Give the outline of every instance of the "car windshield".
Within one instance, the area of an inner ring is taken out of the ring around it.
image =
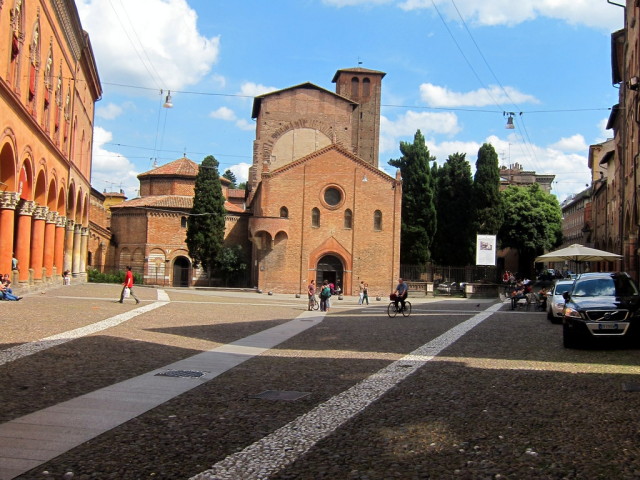
[[[576,284],[572,294],[573,296],[582,297],[607,296],[628,296],[637,295],[638,291],[636,287],[630,279],[625,277],[611,277],[607,278],[591,278],[576,281]]]
[[[569,291],[574,283],[564,283],[562,284],[558,284],[555,286],[554,295],[561,295],[565,292]]]

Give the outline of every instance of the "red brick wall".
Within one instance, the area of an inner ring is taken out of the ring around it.
[[[289,226],[286,232],[266,234],[265,248],[258,253],[260,262],[257,274],[260,289],[278,292],[302,292],[308,280],[315,277],[316,262],[324,254],[335,254],[343,259],[345,274],[344,289],[347,294],[355,294],[360,280],[369,282],[371,296],[388,294],[398,274],[399,258],[400,185],[393,189],[396,180],[335,148],[282,172],[263,176],[260,202],[255,203],[254,216],[277,217],[283,205],[289,210]],[[330,184],[343,192],[343,202],[334,208],[324,204],[323,192]],[[314,207],[320,209],[320,227],[311,227],[311,212]],[[382,231],[374,231],[374,213],[377,209],[382,212]],[[352,229],[344,228],[344,217],[346,208],[353,212]],[[366,174],[367,182],[362,181]]]

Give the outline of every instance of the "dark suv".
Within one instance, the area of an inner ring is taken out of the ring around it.
[[[570,290],[564,293],[565,303],[563,314],[563,342],[565,347],[574,348],[588,342],[607,339],[637,337],[640,333],[640,296],[637,286],[627,273],[588,273],[579,275]]]

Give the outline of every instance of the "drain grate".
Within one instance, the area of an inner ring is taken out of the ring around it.
[[[628,392],[640,392],[640,384],[630,383],[623,383],[622,386],[623,391]]]
[[[204,376],[205,373],[200,371],[176,370],[168,370],[168,371],[155,374],[155,376],[177,377],[188,378],[198,378]]]
[[[273,400],[294,401],[304,397],[310,395],[311,392],[285,391],[272,390],[268,390],[258,394],[249,396],[249,398],[261,399],[268,400]]]

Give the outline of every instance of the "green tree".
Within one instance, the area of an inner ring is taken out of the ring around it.
[[[500,174],[498,156],[492,145],[485,143],[479,149],[472,192],[472,197],[474,217],[475,224],[474,229],[474,234],[483,234],[496,235],[502,224],[503,213],[500,192]]]
[[[195,193],[191,213],[188,219],[186,239],[189,254],[196,264],[201,264],[204,269],[208,271],[215,265],[215,261],[223,245],[225,225],[225,213],[224,202],[218,169],[218,161],[212,156],[206,156],[202,162],[195,180]]]
[[[471,204],[471,195],[473,183],[470,165],[464,153],[456,153],[449,156],[446,162],[437,172],[437,199],[436,203],[437,217],[437,229],[433,245],[433,260],[442,265],[449,265],[464,266],[472,263],[474,259],[474,248],[475,242]]]
[[[216,262],[216,270],[222,277],[226,286],[233,282],[243,273],[247,270],[247,266],[243,249],[240,245],[235,245],[233,246],[224,246],[219,253]]]
[[[508,247],[516,249],[519,254],[519,272],[528,275],[532,275],[534,258],[546,251],[558,247],[562,241],[562,215],[561,208],[556,197],[542,190],[538,184],[534,184],[530,187],[521,187],[511,186],[502,192],[504,211],[504,220],[498,236],[501,248]]]
[[[231,183],[228,188],[236,188],[237,182],[237,180],[235,174],[229,169],[227,169],[222,176],[230,181]]]
[[[419,129],[415,134],[413,143],[405,142],[400,142],[401,159],[389,160],[389,164],[400,169],[403,183],[401,234],[401,246],[400,253],[401,263],[422,265],[430,259],[430,250],[436,229],[435,188],[435,180],[429,164],[436,159],[430,155],[423,136]]]

